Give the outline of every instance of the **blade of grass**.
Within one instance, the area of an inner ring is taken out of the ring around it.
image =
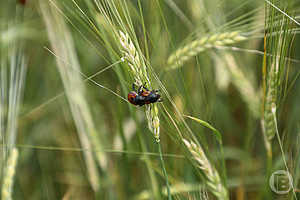
[[[159,150],[161,165],[163,170],[164,178],[165,176],[166,186],[167,190],[168,200],[172,200],[170,189],[168,178],[168,177],[165,166],[163,158],[162,154],[163,155],[161,147],[161,144],[160,143],[156,144],[158,145],[158,150]]]

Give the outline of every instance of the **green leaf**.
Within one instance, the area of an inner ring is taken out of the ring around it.
[[[207,122],[197,118],[191,116],[183,115],[184,116],[197,122],[203,126],[205,126],[207,128],[211,129],[215,135],[219,143],[222,144],[222,136],[219,131]]]

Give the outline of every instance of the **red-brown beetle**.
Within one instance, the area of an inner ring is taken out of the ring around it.
[[[136,91],[135,86],[134,84],[132,85],[133,91],[129,92],[128,97],[129,102],[134,105],[137,105],[142,106],[146,104],[149,104],[162,101],[160,94],[158,94],[158,90],[153,90],[151,91],[148,89],[143,85],[139,87],[138,91]]]

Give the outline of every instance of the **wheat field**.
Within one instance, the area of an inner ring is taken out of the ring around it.
[[[159,200],[265,200],[282,199],[293,200],[300,199],[300,83],[298,78],[300,74],[300,43],[299,39],[300,21],[300,2],[295,0],[73,0],[1,0],[0,5],[0,164],[1,200],[31,199],[66,200],[144,200],[148,199]]]

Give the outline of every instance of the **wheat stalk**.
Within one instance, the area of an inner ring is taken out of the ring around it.
[[[232,78],[232,82],[237,89],[241,95],[241,98],[246,102],[249,109],[254,117],[259,117],[259,109],[260,101],[259,96],[252,83],[247,76],[239,67],[233,55],[229,54],[230,53],[225,53],[223,56],[224,60],[227,64],[228,67],[226,68],[229,72]]]
[[[221,181],[218,171],[216,169],[210,162],[207,158],[201,146],[197,145],[193,142],[192,141],[190,142],[185,139],[182,139],[183,142],[193,156],[193,157],[196,161],[198,169],[199,168],[203,171],[208,181],[206,183],[211,192],[217,197],[221,200],[228,200],[228,192],[227,190]]]
[[[273,7],[268,7],[267,11],[271,18],[270,22],[266,22],[266,28],[265,51],[265,56],[270,52],[272,56],[270,56],[264,60],[264,69],[263,73],[264,89],[264,103],[263,108],[264,132],[268,140],[272,140],[275,135],[276,129],[276,125],[273,116],[272,110],[277,110],[279,102],[280,96],[280,92],[282,88],[283,84],[282,78],[288,65],[288,60],[286,59],[288,56],[293,31],[290,27],[290,22],[284,15],[279,22],[278,26],[272,29],[273,23],[277,20],[277,15],[272,16],[272,12],[276,12]],[[276,35],[271,35],[275,32],[279,33]]]
[[[0,156],[1,178],[2,188],[1,195],[3,200],[12,200],[13,184],[14,176],[16,171],[18,155],[18,151],[15,147],[18,134],[18,118],[23,95],[26,77],[27,65],[27,60],[24,51],[24,42],[17,36],[13,36],[10,38],[6,38],[0,37],[1,43],[6,45],[1,46],[0,60],[0,141],[2,145],[2,155]],[[0,30],[1,34],[10,30],[18,23],[22,24],[22,21],[9,21],[12,19],[6,19],[8,23],[4,26],[0,26]],[[20,12],[16,17],[21,16]]]
[[[168,69],[173,69],[182,66],[184,62],[188,60],[199,53],[211,48],[219,46],[222,46],[239,42],[247,39],[247,38],[241,35],[239,31],[233,31],[235,32],[230,32],[218,33],[210,36],[206,36],[193,41],[181,48],[180,48],[169,56],[167,64],[169,65]]]
[[[123,54],[125,59],[128,63],[128,65],[133,76],[135,80],[135,84],[140,86],[146,83],[148,88],[151,84],[150,80],[148,76],[146,64],[145,63],[143,57],[136,48],[128,34],[121,31],[118,32],[119,39],[121,46],[121,51]],[[148,126],[151,132],[153,133],[156,140],[158,143],[160,140],[160,121],[158,115],[158,110],[157,105],[153,104],[149,104],[151,105],[146,105],[146,115],[148,122]]]
[[[100,176],[95,161],[96,159],[100,167],[105,171],[107,167],[107,159],[105,154],[101,150],[103,147],[102,141],[99,139],[94,122],[93,121],[89,105],[85,98],[85,89],[81,75],[80,66],[75,50],[71,34],[62,16],[57,13],[58,6],[54,0],[50,2],[50,6],[47,2],[40,1],[41,12],[46,25],[47,33],[53,49],[53,53],[56,57],[57,68],[58,68],[65,90],[69,103],[72,114],[77,130],[82,147],[86,149],[96,149],[98,150],[93,152],[89,151],[83,151],[89,177],[89,180],[95,192],[98,191],[100,187]]]

